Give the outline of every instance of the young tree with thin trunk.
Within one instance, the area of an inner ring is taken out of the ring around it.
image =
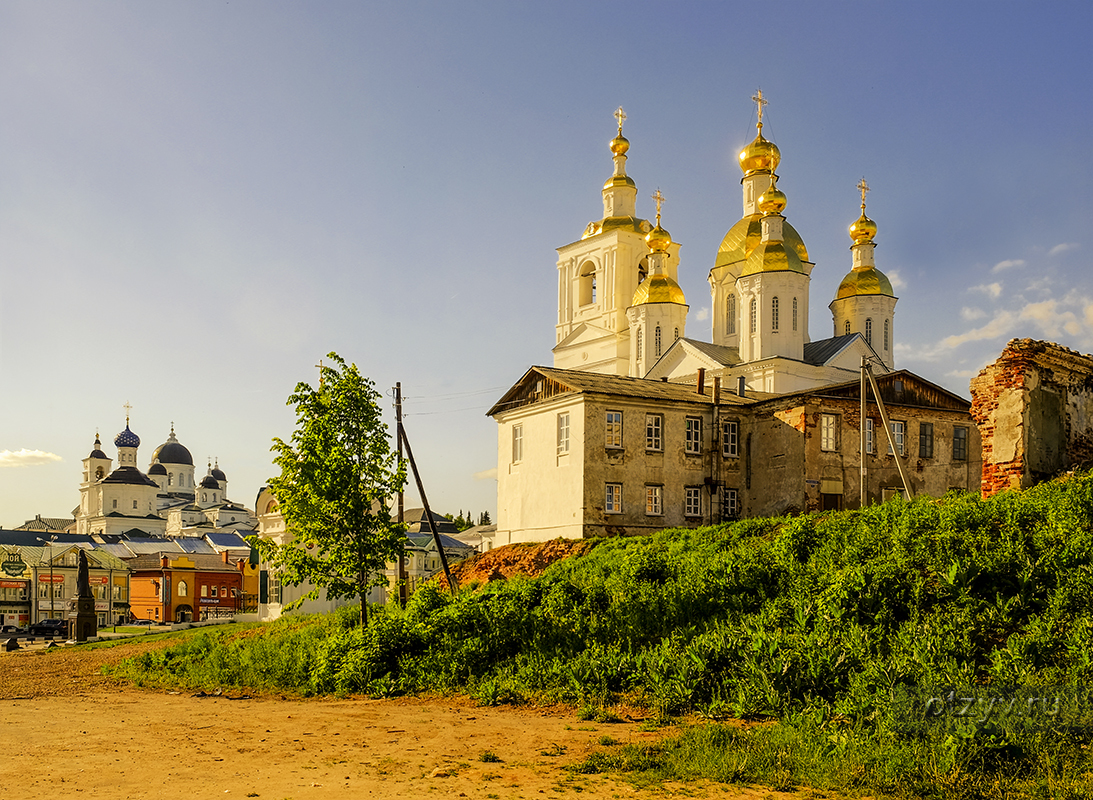
[[[367,596],[370,588],[387,582],[383,572],[388,562],[396,561],[404,543],[404,527],[392,519],[389,500],[405,485],[405,472],[390,444],[387,427],[381,418],[380,397],[372,382],[332,351],[328,356],[332,365],[321,364],[318,388],[299,382],[286,404],[296,406],[297,426],[288,442],[276,437],[271,449],[281,473],[269,483],[292,539],[282,546],[261,538],[253,540],[262,556],[280,573],[281,582],[297,585],[308,581],[313,588],[295,603],[317,598],[322,590],[329,599],[359,597],[362,627],[367,622]]]

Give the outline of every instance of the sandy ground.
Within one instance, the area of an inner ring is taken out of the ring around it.
[[[654,740],[666,732],[645,732],[637,722],[602,724],[579,721],[570,711],[517,708],[481,708],[465,700],[302,700],[216,696],[136,690],[115,685],[98,674],[101,665],[155,645],[141,642],[107,650],[67,647],[48,653],[42,650],[0,654],[0,795],[7,799],[74,797],[103,798],[348,798],[531,798],[546,797],[621,798],[678,795],[695,797],[784,798],[768,790],[692,784],[638,790],[619,777],[576,775],[564,769],[599,748],[605,735],[622,743]],[[485,752],[496,754],[500,762],[481,761]]]

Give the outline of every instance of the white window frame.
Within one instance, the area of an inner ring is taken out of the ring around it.
[[[604,512],[610,514],[622,514],[622,484],[616,483],[605,483],[605,499]]]
[[[658,452],[663,452],[663,425],[664,419],[662,414],[646,414],[646,450]]]
[[[512,463],[516,464],[522,462],[523,448],[523,437],[522,424],[517,424],[512,427]]]
[[[620,411],[614,411],[608,410],[605,415],[605,447],[609,449],[622,449],[623,445],[622,431],[623,419],[623,413]]]
[[[570,417],[569,412],[562,412],[557,415],[557,451],[559,455],[568,453],[570,442]]]
[[[646,485],[646,515],[651,516],[663,516],[663,486],[659,485]]]
[[[689,416],[685,418],[685,452],[690,455],[700,455],[702,452],[702,419],[699,417],[693,417]]]
[[[906,422],[898,420],[890,420],[890,424],[892,433],[892,437],[895,441],[899,451],[899,455],[904,455],[905,451],[905,442]],[[893,451],[890,442],[887,449],[887,453],[891,455]]]
[[[685,504],[684,513],[686,517],[695,518],[702,516],[702,487],[689,486],[685,488]]]
[[[739,457],[739,422],[734,420],[722,421],[722,447],[723,457],[731,458],[735,458]]]
[[[874,419],[866,417],[865,421],[866,445],[866,453],[871,454],[875,453],[874,436]]]
[[[724,487],[722,493],[722,514],[723,518],[735,518],[739,516],[739,496],[737,488]]]
[[[838,415],[825,413],[821,413],[820,420],[820,441],[821,451],[826,452],[838,452]]]
[[[771,332],[778,332],[779,328],[779,300],[777,296],[773,296],[771,303]]]

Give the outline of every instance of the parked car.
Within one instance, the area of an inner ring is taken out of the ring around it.
[[[24,629],[18,626],[9,624],[4,624],[6,625],[0,626],[0,634],[16,634],[23,633],[26,631]]]
[[[68,636],[68,621],[64,619],[44,619],[29,626],[29,633],[33,636]]]
[[[129,624],[136,626],[151,626],[156,624],[153,620],[143,619],[135,619]]]

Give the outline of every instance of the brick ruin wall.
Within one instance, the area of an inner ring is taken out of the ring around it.
[[[1013,339],[998,358],[971,381],[972,415],[981,435],[983,460],[982,493],[987,496],[1006,489],[1024,488],[1064,471],[1090,464],[1093,460],[1093,358],[1053,343],[1028,339]]]

